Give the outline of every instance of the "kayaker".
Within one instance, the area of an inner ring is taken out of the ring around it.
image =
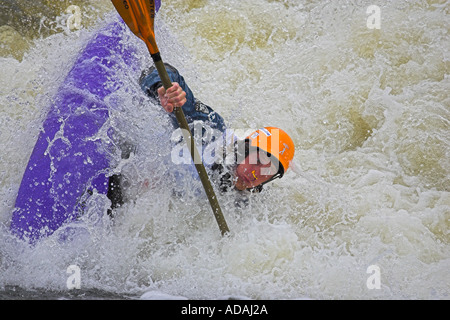
[[[177,121],[173,112],[174,108],[182,107],[188,124],[201,123],[201,137],[210,136],[209,141],[202,140],[202,148],[201,152],[203,161],[209,167],[212,182],[216,184],[221,193],[233,190],[245,192],[260,192],[265,184],[283,176],[289,167],[293,158],[295,149],[293,142],[287,133],[277,127],[264,127],[253,132],[241,141],[235,136],[233,130],[227,129],[223,118],[210,107],[195,98],[191,90],[176,68],[168,64],[165,65],[173,86],[165,91],[155,66],[142,73],[140,80],[141,87],[155,104],[159,104],[169,113],[175,129],[179,129]],[[108,195],[112,202],[112,209],[120,206],[123,202],[120,184],[120,176],[116,175],[111,177]],[[188,162],[193,163],[184,141],[178,145],[180,152],[188,156]],[[181,159],[172,159],[178,163]]]

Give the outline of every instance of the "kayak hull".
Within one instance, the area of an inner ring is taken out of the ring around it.
[[[108,174],[111,160],[104,140],[99,133],[108,120],[110,108],[115,108],[106,98],[121,87],[120,75],[127,68],[136,68],[135,50],[123,45],[123,34],[128,31],[123,23],[115,22],[101,29],[88,43],[77,59],[55,96],[27,165],[20,185],[13,212],[10,228],[13,234],[30,243],[34,243],[38,240],[51,234],[65,223],[77,219],[82,212],[85,201],[93,193],[106,194],[108,189]]]

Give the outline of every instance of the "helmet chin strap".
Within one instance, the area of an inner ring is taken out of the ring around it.
[[[284,175],[282,173],[278,172],[268,180],[256,186],[251,188],[248,188],[246,189],[252,192],[261,192],[263,188],[263,184],[264,185],[278,178],[280,178]]]

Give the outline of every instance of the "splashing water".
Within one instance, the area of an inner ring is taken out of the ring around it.
[[[80,267],[82,290],[107,297],[148,297],[165,295],[193,299],[216,299],[226,297],[247,297],[253,299],[449,299],[450,280],[449,220],[450,216],[449,75],[448,1],[378,1],[381,21],[379,30],[368,27],[370,1],[347,1],[233,0],[229,1],[165,0],[157,16],[156,35],[163,59],[179,69],[198,98],[222,114],[230,128],[242,129],[277,125],[292,136],[296,146],[294,169],[265,189],[263,194],[251,195],[248,207],[236,208],[233,197],[225,195],[219,199],[232,234],[222,239],[206,199],[195,194],[199,184],[186,178],[183,197],[173,197],[170,179],[171,164],[157,160],[170,154],[170,127],[166,115],[149,102],[138,86],[139,73],[122,77],[131,85],[114,95],[124,103],[111,114],[107,125],[138,145],[139,151],[131,159],[118,160],[118,168],[132,177],[128,192],[131,200],[121,207],[114,220],[94,213],[107,204],[101,195],[92,198],[92,213],[83,217],[85,236],[76,237],[69,243],[59,243],[55,236],[43,240],[31,249],[11,238],[8,227],[21,178],[52,98],[82,48],[100,25],[116,17],[109,1],[53,1],[36,1],[30,7],[23,1],[5,2],[11,19],[1,16],[0,139],[0,289],[6,297],[14,291],[67,295],[67,268],[72,264]],[[69,30],[67,22],[72,13],[65,12],[69,5],[77,5],[81,11],[81,29]],[[379,266],[380,288],[371,288],[369,266]],[[152,65],[141,41],[131,36],[123,41],[136,42],[144,64]],[[147,190],[138,188],[144,182],[151,182]]]

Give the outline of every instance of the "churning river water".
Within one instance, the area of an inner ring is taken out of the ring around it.
[[[266,187],[263,193],[251,195],[247,207],[237,207],[227,195],[218,198],[232,233],[222,238],[206,199],[195,194],[192,182],[186,181],[184,196],[174,197],[165,184],[139,192],[130,187],[135,199],[122,207],[113,221],[108,216],[96,221],[86,220],[90,237],[62,244],[50,236],[31,248],[15,240],[8,228],[21,179],[52,97],[84,46],[100,26],[118,18],[110,1],[38,1],[6,0],[0,6],[0,298],[70,298],[82,291],[84,298],[158,298],[219,299],[237,298],[265,299],[450,299],[450,266],[450,78],[449,0],[386,1],[270,0],[164,0],[156,18],[156,37],[163,59],[179,69],[198,98],[220,113],[230,127],[243,130],[265,126],[278,126],[290,134],[296,146],[293,169]],[[138,181],[159,181],[168,167],[156,162],[158,154],[168,151],[163,143],[149,139],[165,124],[164,116],[145,107],[136,96],[124,93],[124,107],[113,115],[111,125],[136,142],[143,151],[120,166]],[[68,280],[74,267],[80,271],[80,289],[68,290]],[[126,41],[134,42],[150,65],[145,45],[132,35]],[[123,79],[139,92],[137,79]]]

